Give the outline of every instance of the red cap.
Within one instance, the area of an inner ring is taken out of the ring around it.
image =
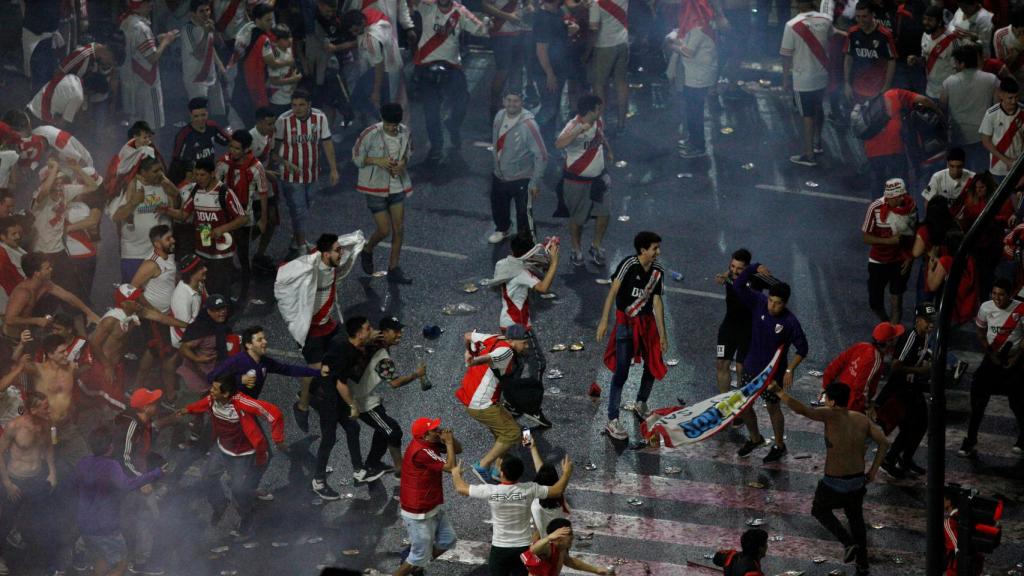
[[[874,340],[879,343],[885,343],[902,335],[906,328],[900,324],[892,324],[888,322],[881,322],[874,327],[872,335]]]
[[[416,438],[422,438],[426,433],[439,427],[441,422],[439,418],[432,419],[424,417],[421,417],[414,421],[411,427],[412,435]]]
[[[130,284],[121,284],[115,289],[114,296],[115,305],[119,306],[126,301],[137,301],[142,295],[142,290],[139,289]]]
[[[139,409],[154,403],[158,401],[162,397],[163,391],[161,390],[152,390],[145,388],[138,388],[132,394],[130,400],[130,406],[135,409]]]

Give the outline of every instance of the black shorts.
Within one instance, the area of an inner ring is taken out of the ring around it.
[[[815,90],[817,91],[799,92],[795,92],[795,99],[798,110],[802,117],[807,118],[815,117],[821,114],[822,110],[824,90]]]
[[[313,336],[307,337],[305,344],[302,348],[302,355],[307,364],[314,364],[321,363],[330,341],[339,331],[339,327],[336,326],[330,333],[322,336]]]
[[[716,351],[716,358],[720,360],[734,360],[742,364],[749,349],[751,334],[751,329],[749,325],[741,325],[734,321],[726,320],[721,323],[718,331]]]
[[[766,387],[760,396],[765,404],[778,404],[781,400],[778,395],[770,391]],[[783,378],[777,370],[774,381],[778,386],[782,387],[783,383]],[[744,376],[744,385],[748,384],[753,378],[757,376],[755,373],[753,376]]]

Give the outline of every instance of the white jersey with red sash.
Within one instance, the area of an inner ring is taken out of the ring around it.
[[[337,323],[331,315],[336,301],[337,283],[337,269],[333,267],[326,267],[318,257],[315,264],[316,268],[316,295],[314,303],[314,313],[310,325],[308,337],[317,337],[327,335],[337,327]]]
[[[927,79],[926,94],[932,98],[939,98],[944,80],[955,72],[953,61],[953,52],[957,45],[957,36],[951,29],[945,29],[938,37],[934,38],[929,34],[923,34],[921,40],[921,52],[924,62]]]
[[[617,46],[628,42],[628,0],[597,0],[590,5],[588,18],[591,29],[597,28],[597,32],[594,46],[601,48]]]
[[[1005,308],[999,308],[991,299],[980,306],[976,319],[976,326],[985,331],[989,351],[995,354],[1008,352],[1010,347],[1018,345],[1024,337],[1024,328],[1021,324],[1021,319],[1024,314],[1024,303],[1012,302]]]
[[[1002,61],[1007,67],[1011,74],[1017,79],[1019,83],[1024,82],[1024,43],[1013,34],[1011,26],[1007,26],[996,31],[993,36],[993,41],[995,57]]]
[[[85,95],[81,78],[75,75],[65,75],[52,79],[38,91],[26,108],[37,118],[49,124],[59,120],[69,123],[73,123],[78,112],[85,107]]]
[[[1024,108],[1018,104],[1017,109],[1011,114],[1006,113],[1000,104],[996,104],[987,110],[982,120],[979,132],[990,137],[992,142],[1000,153],[1014,160],[1024,151],[1024,133],[1021,129],[1024,125]],[[1010,166],[999,160],[993,154],[990,158],[990,170],[993,175],[1006,176],[1009,172]]]
[[[447,11],[443,11],[434,1],[423,0],[416,8],[421,13],[424,31],[419,41],[414,60],[414,65],[423,65],[435,62],[444,62],[454,66],[461,66],[461,59],[459,39],[459,33],[465,31],[478,36],[486,35],[488,29],[485,23],[474,16],[472,12],[458,2],[453,2]]]
[[[129,117],[146,121],[156,131],[164,126],[163,96],[158,63],[152,63],[147,59],[157,53],[157,42],[148,20],[136,14],[129,14],[121,21],[120,28],[125,38],[125,60],[120,75],[122,83],[123,104],[124,110]]]
[[[794,90],[801,92],[815,91],[824,89],[828,83],[829,60],[826,49],[832,32],[832,22],[826,15],[810,10],[799,14],[786,23],[779,54],[792,58],[793,84]]]
[[[467,408],[481,410],[496,404],[500,398],[501,390],[499,377],[508,374],[512,367],[514,352],[507,341],[500,335],[484,334],[473,332],[471,336],[470,351],[473,358],[489,354],[489,361],[468,367],[461,384],[455,395]]]
[[[599,118],[585,131],[579,134],[565,149],[565,162],[564,167],[567,177],[575,176],[590,179],[600,176],[605,170],[603,121]],[[578,116],[569,121],[562,132],[575,131],[578,125],[582,123],[582,119]]]
[[[144,157],[155,157],[160,159],[159,153],[151,146],[137,146],[134,138],[123,145],[117,155],[113,157],[107,167],[105,177],[108,198],[117,196],[125,185],[136,175],[139,163]]]
[[[245,11],[245,4],[246,0],[214,0],[212,13],[216,30],[229,38],[234,38],[243,24],[248,20]]]
[[[181,39],[181,53],[183,80],[186,83],[199,86],[211,86],[217,81],[216,67],[214,61],[215,56],[214,43],[214,33],[209,33],[201,26],[197,25],[190,20],[185,25]]]

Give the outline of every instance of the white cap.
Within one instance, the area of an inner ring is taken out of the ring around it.
[[[893,178],[886,181],[884,191],[884,198],[893,198],[901,196],[907,193],[906,186],[903,179],[899,178]]]

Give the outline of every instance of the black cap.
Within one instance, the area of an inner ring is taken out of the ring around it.
[[[213,294],[208,297],[206,304],[206,310],[219,310],[224,309],[228,307],[228,300],[224,296],[217,294]]]
[[[378,328],[383,331],[384,330],[393,330],[397,331],[402,330],[404,326],[397,318],[392,316],[393,317],[385,317],[380,320],[378,324]]]
[[[933,303],[929,302],[922,302],[916,307],[915,312],[916,316],[924,318],[931,322],[934,322],[936,313],[936,309]]]

